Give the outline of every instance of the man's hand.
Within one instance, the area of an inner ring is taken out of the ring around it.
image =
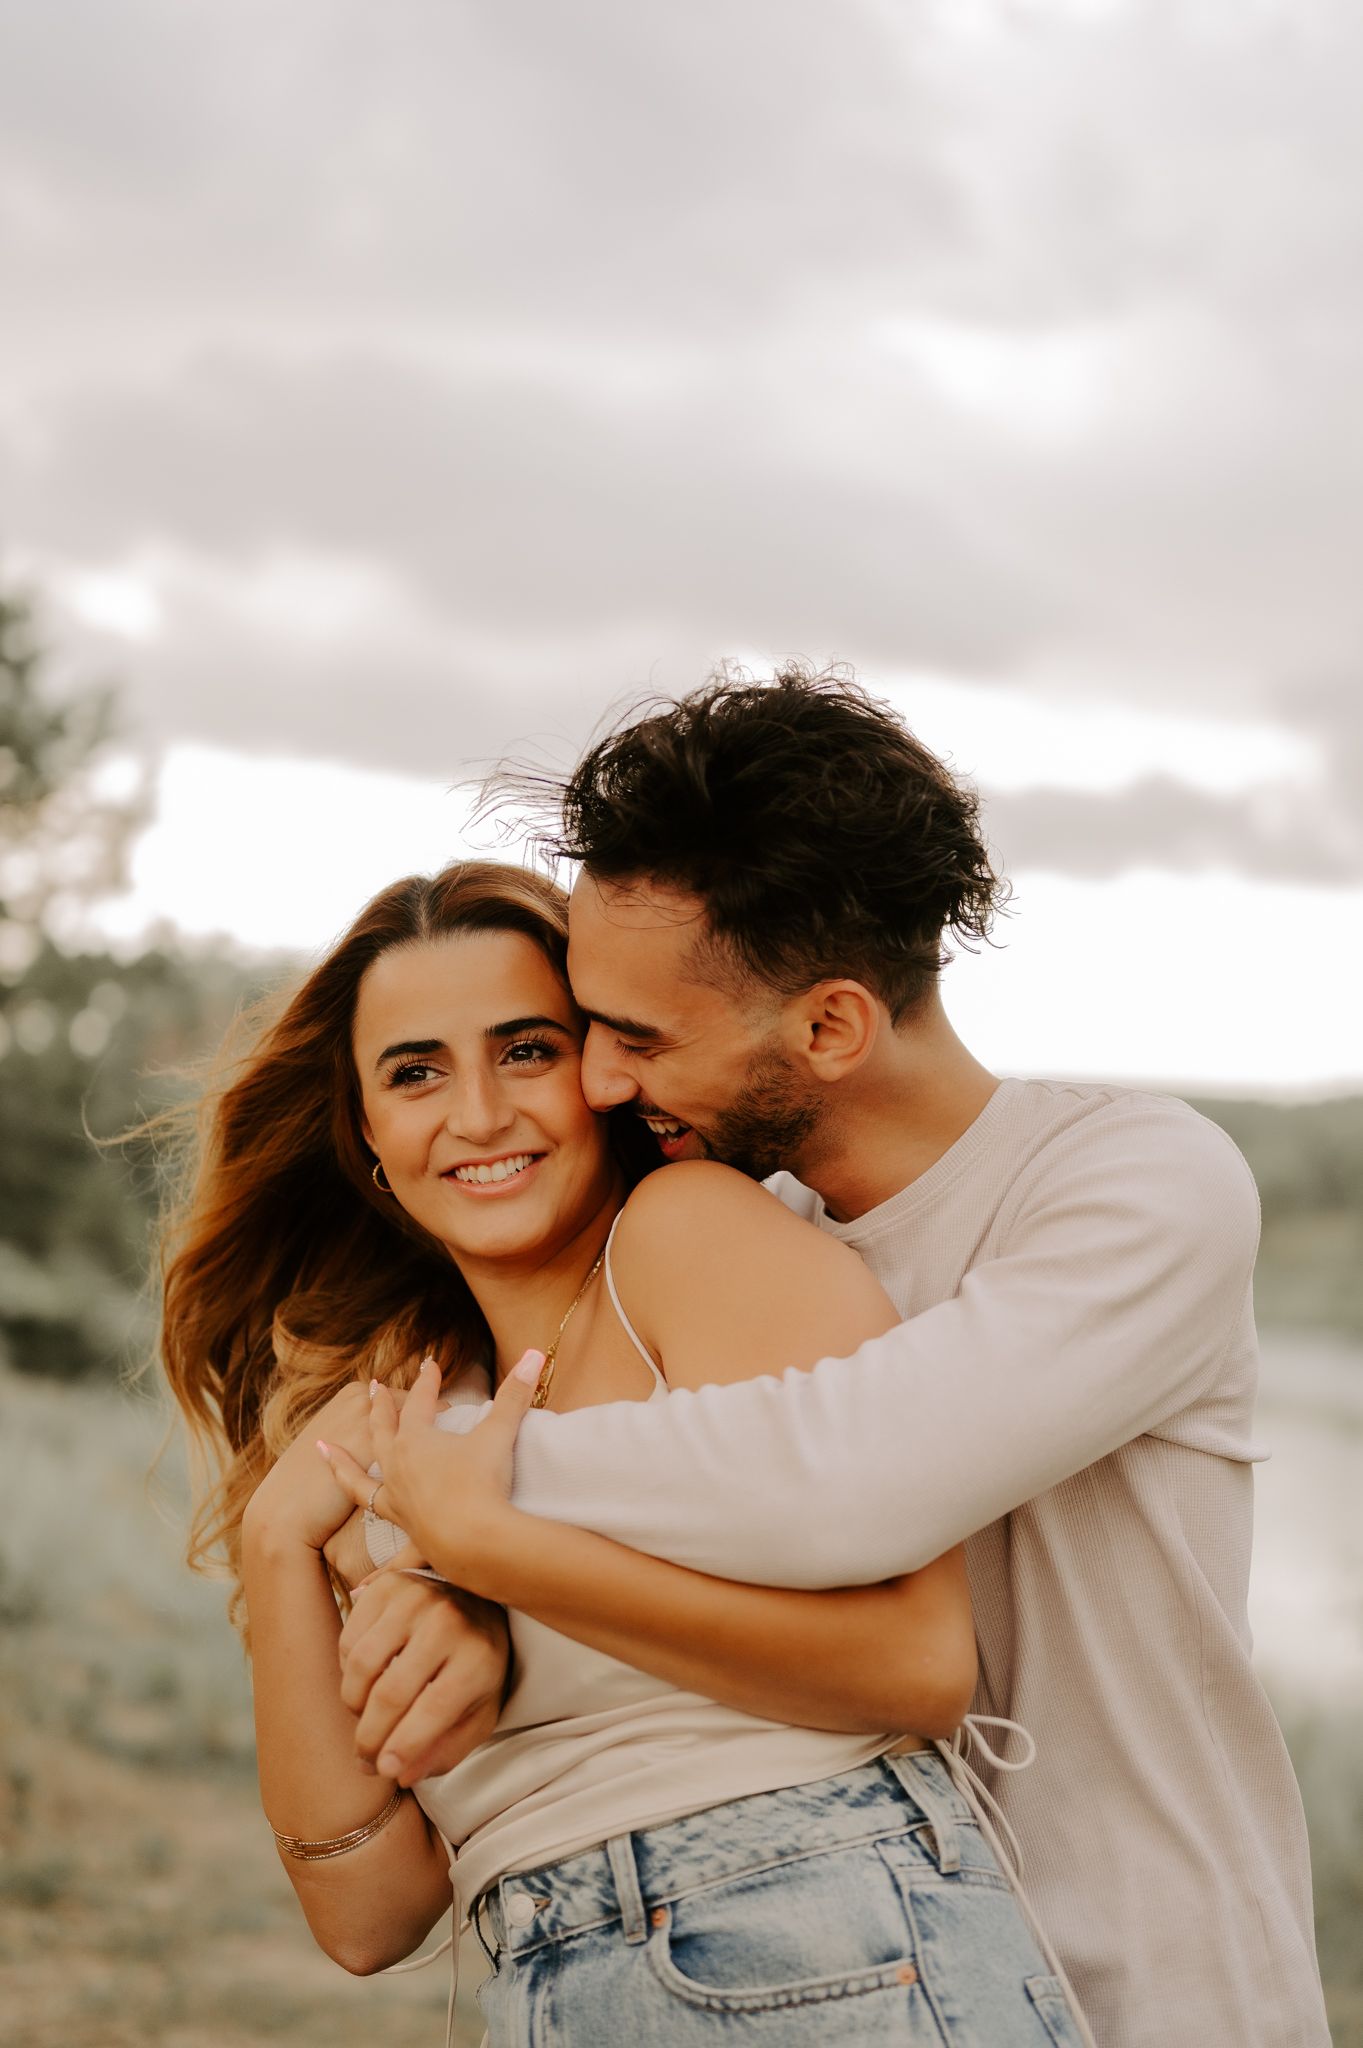
[[[403,1786],[453,1768],[493,1733],[501,1709],[509,1662],[508,1626],[502,1609],[450,1586],[387,1568],[364,1582],[340,1637],[343,1701],[359,1717],[355,1746],[360,1759]]]

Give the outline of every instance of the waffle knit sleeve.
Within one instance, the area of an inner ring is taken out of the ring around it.
[[[868,1583],[921,1566],[959,1541],[1140,1435],[1167,1423],[1212,1387],[1245,1308],[1258,1236],[1258,1200],[1244,1161],[1219,1129],[1182,1109],[1132,1099],[1109,1104],[1053,1139],[1008,1190],[994,1252],[968,1270],[956,1294],[840,1360],[748,1380],[643,1404],[619,1403],[560,1416],[528,1415],[517,1446],[516,1500],[536,1514],[576,1524],[695,1569],[754,1583],[810,1587]]]

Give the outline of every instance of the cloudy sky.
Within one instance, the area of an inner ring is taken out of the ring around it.
[[[610,705],[695,683],[717,657],[848,659],[985,790],[991,834],[1019,892],[1003,950],[953,968],[950,998],[964,1028],[999,1065],[1294,1090],[1363,1082],[1355,961],[1363,938],[1363,575],[1363,125],[1363,14],[1345,0],[701,0],[682,7],[492,0],[237,0],[231,9],[171,0],[0,0],[0,572],[32,578],[71,663],[121,676],[131,740],[159,759],[161,813],[110,927],[128,936],[157,916],[258,944],[320,945],[371,887],[457,847],[465,813],[449,784],[511,747],[566,759]]]

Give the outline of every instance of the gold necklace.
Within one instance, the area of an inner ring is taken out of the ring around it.
[[[605,1257],[605,1247],[603,1246],[577,1293],[564,1314],[553,1339],[546,1350],[544,1363],[530,1404],[533,1409],[543,1409],[547,1404],[553,1382],[556,1358],[560,1342],[568,1324],[590,1285],[601,1268]]]

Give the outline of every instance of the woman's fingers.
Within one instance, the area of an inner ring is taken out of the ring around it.
[[[441,1388],[441,1373],[437,1362],[431,1355],[422,1361],[415,1382],[403,1407],[399,1427],[407,1434],[433,1426]]]
[[[315,1447],[329,1465],[339,1486],[358,1507],[366,1508],[376,1483],[367,1470],[343,1446],[318,1438]]]
[[[376,1459],[381,1465],[400,1427],[399,1410],[394,1400],[392,1390],[376,1381],[370,1381],[370,1404],[371,1426]]]
[[[511,1451],[522,1420],[529,1411],[546,1361],[544,1352],[529,1350],[504,1378],[495,1395],[490,1411],[469,1435],[469,1440],[477,1438],[485,1449]]]

